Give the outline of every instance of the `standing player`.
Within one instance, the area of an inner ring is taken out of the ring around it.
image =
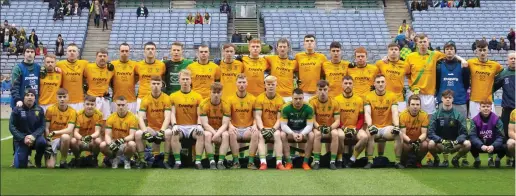
[[[136,115],[137,109],[135,86],[138,79],[135,75],[135,68],[137,63],[129,59],[130,53],[130,46],[126,43],[122,43],[119,47],[119,53],[120,59],[111,62],[114,67],[112,80],[113,98],[124,96],[127,102],[129,111]],[[116,111],[116,106],[115,102],[112,102],[111,111]]]
[[[48,168],[53,168],[55,164],[56,160],[57,152],[60,151],[61,155],[60,164],[60,168],[68,168],[68,165],[66,161],[68,153],[71,137],[76,121],[76,117],[77,113],[73,108],[68,105],[69,96],[67,89],[62,88],[57,91],[57,104],[53,105],[46,110],[45,117],[46,123],[45,132],[47,137],[51,139],[51,143],[46,145],[51,145],[52,150],[49,155],[47,153],[47,160],[46,164]]]
[[[471,153],[475,159],[474,166],[475,168],[479,168],[481,162],[479,157],[479,153],[483,152],[487,152],[489,157],[488,162],[488,167],[493,167],[500,168],[500,160],[505,156],[506,152],[504,145],[503,124],[501,120],[492,110],[492,102],[488,100],[484,101],[480,102],[480,113],[475,116],[472,120],[474,124],[475,129],[472,130],[469,135],[471,143]],[[493,161],[493,157],[492,156],[495,152],[497,155],[496,160]]]
[[[246,91],[248,82],[245,74],[242,73],[237,76],[237,90],[236,94],[230,97],[228,101],[231,111],[231,120],[229,123],[229,140],[233,158],[233,169],[240,168],[239,159],[239,142],[246,141],[250,141],[249,154],[249,161],[248,168],[255,170],[257,169],[254,163],[254,159],[258,146],[259,134],[260,134],[253,116],[253,111],[255,107],[255,97]],[[260,169],[267,169],[266,164],[264,165],[260,165]]]
[[[119,161],[122,154],[125,156],[124,163],[124,169],[131,169],[129,158],[136,154],[136,144],[134,141],[134,137],[135,133],[138,128],[138,121],[136,116],[128,110],[127,105],[128,107],[125,97],[121,96],[116,98],[115,102],[117,107],[116,112],[110,115],[106,122],[105,139],[100,145],[100,149],[106,157],[111,159],[112,168],[114,169],[118,168]]]
[[[353,150],[353,154],[350,159],[350,162],[345,166],[349,168],[355,162],[357,158],[367,146],[369,138],[369,133],[365,131],[364,122],[364,106],[363,99],[353,93],[353,78],[347,74],[343,79],[342,83],[343,93],[336,97],[335,96],[335,100],[338,104],[340,115],[340,128],[344,133],[346,138],[351,139],[357,141]],[[345,142],[344,138],[339,138],[340,147],[344,147],[344,151],[346,152],[347,147],[344,142]],[[338,168],[342,167],[342,160],[337,160],[336,167]],[[338,155],[332,152],[331,156],[332,158],[330,162],[335,160]],[[338,137],[341,137],[340,132]]]
[[[348,70],[347,68],[347,75],[349,75],[353,78],[354,86],[353,90],[355,94],[359,96],[365,100],[366,95],[370,92],[375,80],[375,77],[379,72],[378,68],[375,65],[367,64],[367,51],[364,47],[360,47],[355,49],[354,53],[356,62],[352,64]]]
[[[36,104],[39,99],[39,89],[38,85],[40,84],[40,70],[41,68],[39,64],[34,62],[35,56],[35,47],[31,44],[27,44],[24,48],[24,60],[20,63],[13,67],[12,73],[11,77],[13,82],[11,89],[11,108],[18,107],[22,107],[24,98],[25,90],[28,87],[34,89],[36,93],[35,98]]]
[[[136,131],[134,140],[136,144],[138,156],[137,168],[142,168],[146,167],[146,163],[144,160],[143,162],[145,146],[145,140],[152,144],[153,148],[153,154],[158,155],[160,151],[160,145],[161,141],[165,140],[164,149],[165,161],[164,166],[167,170],[171,168],[168,162],[170,146],[170,138],[172,134],[171,130],[168,127],[170,123],[171,109],[170,97],[161,91],[163,83],[161,77],[155,75],[151,77],[151,93],[143,98],[139,109],[138,116],[139,126],[140,130]],[[145,121],[147,118],[147,124]]]
[[[386,90],[394,93],[397,98],[398,110],[400,112],[404,111],[407,106],[406,102],[404,100],[404,90],[405,76],[411,73],[408,65],[404,61],[400,60],[400,50],[399,45],[395,43],[392,43],[387,46],[388,52],[388,63],[383,62],[382,60],[377,60],[376,65],[381,73],[386,76]]]
[[[40,75],[40,90],[39,105],[43,108],[44,112],[49,107],[57,102],[57,92],[61,86],[62,78],[62,74],[55,71],[56,57],[54,54],[46,54],[44,60],[44,64],[46,71],[46,75]]]
[[[197,55],[199,60],[189,65],[188,65],[187,69],[191,71],[192,85],[192,90],[199,93],[203,98],[207,98],[210,93],[210,85],[214,82],[220,80],[220,68],[214,63],[209,61],[209,47],[203,44],[198,47]]]
[[[281,140],[280,127],[281,108],[285,103],[283,98],[276,93],[277,79],[275,76],[269,76],[265,78],[265,85],[266,89],[265,93],[260,94],[256,99],[254,113],[257,127],[261,132],[258,143],[258,149],[260,156],[261,163],[264,164],[265,162],[265,170],[266,168],[266,161],[265,157],[266,149],[265,141],[272,139],[274,142],[274,149],[276,156],[276,168],[280,170],[285,170],[285,169],[282,163],[283,152]]]
[[[192,84],[191,77],[191,72],[187,69],[179,71],[179,77],[181,85],[180,91],[170,94],[170,100],[172,107],[171,118],[172,130],[171,145],[175,162],[174,169],[179,169],[181,165],[180,152],[182,148],[181,145],[180,140],[185,139],[192,139],[196,140],[195,149],[196,154],[195,163],[197,169],[203,169],[201,163],[200,164],[202,154],[204,149],[204,131],[201,125],[201,122],[198,115],[198,107],[203,97],[198,93],[192,90],[191,85]],[[214,168],[214,164],[209,167]]]
[[[235,45],[231,44],[224,44],[223,49],[224,55],[223,53],[224,60],[219,63],[221,74],[220,81],[223,86],[222,99],[224,100],[228,100],[228,98],[234,95],[237,90],[236,83],[237,79],[237,75],[243,72],[243,62],[234,60],[235,52]]]
[[[173,42],[171,48],[170,54],[171,56],[171,60],[166,60],[164,63],[166,68],[165,77],[164,82],[165,80],[165,87],[164,92],[168,95],[177,91],[180,90],[179,76],[178,74],[181,70],[186,68],[190,64],[194,61],[187,59],[183,59],[183,44],[179,42]]]
[[[374,151],[374,143],[379,141],[378,148],[378,155],[383,156],[386,141],[394,141],[394,148],[396,159],[396,168],[401,169],[405,167],[400,162],[402,147],[400,135],[399,120],[397,105],[397,98],[395,94],[389,91],[385,90],[386,81],[384,75],[379,74],[375,76],[374,84],[375,90],[368,93],[366,96],[364,107],[365,115],[365,120],[368,126],[368,130],[371,136],[368,144],[367,153],[368,162],[365,168],[371,168],[372,155]]]
[[[330,138],[331,142],[330,151],[332,155],[336,155],[330,160],[335,160],[336,156],[339,146],[339,133],[343,139],[344,133],[339,130],[340,122],[340,111],[339,107],[338,102],[329,96],[329,85],[328,81],[324,80],[320,80],[317,84],[317,95],[311,98],[309,101],[310,106],[312,106],[315,113],[314,130],[313,128],[314,136],[314,143],[313,147],[314,161],[311,168],[318,171],[320,163],[319,164],[321,149],[321,140],[324,138]],[[330,162],[330,169],[336,169],[335,162]],[[334,53],[333,48],[332,47],[332,53]],[[340,49],[340,46],[337,47]]]
[[[210,97],[203,100],[199,106],[199,112],[198,112],[201,123],[205,131],[204,133],[205,137],[205,149],[211,164],[212,161],[214,164],[214,152],[212,142],[220,144],[219,155],[217,165],[217,169],[226,169],[223,163],[227,150],[229,146],[229,135],[227,131],[231,113],[230,107],[227,101],[221,99],[223,87],[220,83],[216,82],[211,85],[210,92],[211,92]]]
[[[516,110],[513,110],[510,115],[510,121],[508,127],[508,139],[506,143],[507,145],[508,153],[512,158],[512,167],[515,167],[515,161],[514,159],[515,155],[516,137]]]
[[[271,75],[277,77],[277,85],[276,92],[282,97],[285,102],[291,101],[291,94],[294,88],[294,80],[295,72],[297,69],[297,64],[295,60],[289,59],[290,43],[286,38],[282,38],[278,40],[276,46],[276,50],[278,55],[274,55],[266,56],[265,58],[269,65],[270,65]]]
[[[66,89],[70,92],[69,95],[69,106],[78,111],[83,109],[84,97],[84,90],[83,92],[84,81],[83,79],[84,75],[83,73],[88,64],[88,61],[79,59],[79,49],[77,45],[72,43],[67,46],[66,53],[67,59],[57,62],[56,66],[62,70],[62,88]]]
[[[337,96],[343,92],[342,85],[342,81],[347,72],[348,65],[351,64],[347,61],[343,60],[342,61],[341,52],[342,45],[338,42],[335,41],[330,44],[330,48],[331,60],[324,62],[322,67],[324,74],[324,78],[329,84],[329,89],[328,95],[333,98]]]
[[[97,158],[100,151],[100,144],[102,141],[101,131],[103,124],[103,115],[96,107],[96,97],[87,95],[85,99],[84,105],[84,109],[78,112],[77,115],[76,124],[74,129],[73,138],[71,139],[70,148],[74,154],[76,166],[79,159],[82,151],[87,151],[91,152],[93,157],[92,162],[94,167],[98,166]]]
[[[135,72],[139,78],[139,84],[138,93],[137,104],[136,108],[140,108],[141,100],[146,96],[150,94],[151,90],[150,84],[151,76],[158,76],[162,77],[165,72],[165,64],[162,62],[156,59],[156,47],[155,43],[151,42],[147,42],[144,46],[144,58],[146,58],[138,63],[135,68]]]
[[[86,79],[88,86],[87,95],[96,97],[96,105],[97,109],[103,113],[103,120],[106,120],[111,113],[110,97],[108,92],[110,83],[113,76],[113,65],[108,64],[108,51],[102,48],[96,52],[96,63],[92,63],[88,64],[84,71],[84,75]]]
[[[310,98],[314,96],[317,89],[316,84],[321,78],[322,66],[327,59],[325,55],[320,53],[315,52],[316,43],[316,39],[314,35],[310,34],[305,35],[303,40],[305,52],[296,54],[295,59],[297,63],[297,67],[299,75],[300,85],[298,84],[299,88],[301,88],[305,94],[304,97],[304,101],[307,102]]]
[[[270,68],[270,66],[264,58],[259,56],[261,51],[261,41],[257,39],[250,40],[248,45],[250,55],[242,58],[242,61],[244,65],[244,69],[243,73],[245,74],[248,79],[248,81],[251,85],[247,91],[254,96],[257,96],[264,92],[265,87],[264,86],[264,72]]]
[[[312,170],[308,163],[312,152],[312,148],[314,141],[314,133],[312,132],[313,128],[314,120],[313,121],[314,112],[313,108],[308,104],[304,102],[304,95],[303,90],[298,88],[293,91],[292,101],[282,107],[281,113],[281,127],[282,131],[281,135],[283,147],[284,154],[286,157],[287,163],[285,168],[290,169],[293,167],[291,158],[289,153],[290,151],[290,146],[288,142],[289,140],[293,140],[297,143],[302,142],[306,142],[304,159],[303,161],[302,168],[305,170]]]
[[[406,162],[409,153],[413,153],[416,158],[416,166],[421,168],[421,161],[428,152],[427,131],[429,123],[428,115],[423,111],[421,109],[421,101],[418,95],[411,95],[408,99],[408,108],[401,113],[399,117],[401,133],[401,137],[403,144],[403,149],[402,158],[403,162]]]

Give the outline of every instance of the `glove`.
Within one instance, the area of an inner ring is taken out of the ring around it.
[[[348,138],[353,138],[356,134],[357,132],[355,128],[346,128],[344,129],[345,137]]]
[[[454,149],[455,145],[459,144],[456,142],[458,141],[442,140],[442,142],[441,142],[445,149],[445,150],[450,151]]]
[[[204,130],[203,130],[201,125],[197,125],[194,129],[193,131],[196,133],[198,134],[196,135],[203,135]]]
[[[157,132],[156,136],[154,136],[154,143],[159,144],[163,141],[164,141],[164,132],[165,131],[161,130]]]
[[[151,133],[147,132],[146,131],[143,135],[143,138],[149,142],[151,142],[151,143],[155,141],[155,139]]]
[[[110,101],[111,101],[111,96],[109,92],[105,92],[103,96],[104,98]]]
[[[420,141],[419,139],[415,141],[410,143],[411,146],[413,151],[417,154],[419,151],[421,143],[421,139]]]
[[[83,91],[86,93],[89,89],[89,87],[87,83],[84,83],[83,86]]]
[[[331,131],[331,127],[326,126],[322,125],[318,127],[318,129],[321,133],[326,134],[327,134]]]
[[[420,91],[420,89],[419,88],[414,88],[412,91],[414,92],[412,93],[418,95]]]
[[[44,153],[45,158],[48,159],[49,159],[53,152],[51,143],[51,139],[47,137],[46,140],[46,145]]]
[[[375,90],[375,86],[373,85],[370,86],[370,91],[374,91]]]
[[[273,132],[275,131],[274,128],[269,129],[263,128],[262,127],[261,133],[264,139],[267,140],[273,137]]]
[[[116,145],[120,146],[125,143],[125,140],[122,138],[115,140],[114,144],[115,142],[116,144]]]
[[[110,142],[109,147],[112,152],[114,152],[118,151],[120,146],[119,147],[116,143],[116,141],[115,141],[111,143]]]
[[[47,71],[45,67],[43,65],[40,69],[40,76],[41,78],[45,78],[47,74]]]
[[[50,138],[52,138],[55,134],[54,130],[53,132],[52,130],[48,135],[47,137]]]
[[[87,135],[87,136],[82,137],[82,141],[86,143],[90,143],[92,139],[92,136],[91,135]]]
[[[235,60],[242,61],[243,56],[242,55],[238,55],[235,59]]]
[[[391,133],[397,135],[400,133],[400,128],[397,126],[396,126],[392,129]]]
[[[374,125],[370,126],[369,125],[368,130],[371,135],[374,135],[378,133],[378,128]]]
[[[112,65],[110,61],[109,63],[108,61],[107,66],[108,71],[113,71],[114,70],[114,66],[113,63]]]

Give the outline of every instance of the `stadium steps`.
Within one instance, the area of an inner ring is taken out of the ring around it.
[[[82,59],[87,60],[90,62],[95,62],[96,53],[100,48],[104,48],[107,49],[108,47],[109,39],[112,27],[112,21],[108,21],[108,28],[109,30],[102,31],[102,19],[100,23],[100,28],[95,27],[94,23],[93,16],[89,20],[87,34],[84,47],[83,48],[82,55]]]
[[[234,20],[235,30],[239,31],[240,35],[241,33],[243,37],[243,39],[245,39],[246,34],[249,33],[251,34],[253,38],[259,38],[258,35],[258,30],[257,23],[259,19],[257,18],[235,18]],[[245,41],[245,40],[242,41],[246,42]]]
[[[344,7],[342,1],[338,0],[316,0],[315,3],[314,2],[316,8],[321,9],[336,9]]]
[[[388,0],[390,1],[386,1],[387,6],[384,10],[385,20],[386,18],[386,23],[388,27],[390,35],[394,36],[398,35],[398,29],[400,25],[401,25],[403,20],[406,20],[408,25],[412,25],[412,21],[409,12],[405,3],[405,0]]]
[[[171,2],[171,7],[175,9],[188,9],[195,8],[196,6],[196,1],[193,0],[179,1],[176,0]]]

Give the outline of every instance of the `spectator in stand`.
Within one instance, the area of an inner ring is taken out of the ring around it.
[[[475,6],[475,2],[473,0],[469,0],[467,4],[467,7],[474,8]]]
[[[417,8],[420,8],[419,2],[417,0],[413,0],[411,4],[411,10],[413,11],[417,10],[419,11],[421,10]]]
[[[485,36],[483,36],[482,39],[482,41],[488,42]]]
[[[496,50],[498,45],[498,42],[496,38],[497,37],[493,37],[491,41],[489,42],[488,47],[489,50]]]
[[[108,28],[108,22],[109,12],[107,7],[105,7],[102,13],[102,18],[103,24],[102,31],[106,30],[110,30]]]
[[[9,32],[9,28],[10,28],[7,20],[4,20],[4,25],[0,27],[0,43],[2,46],[0,48],[3,50],[8,47],[9,40],[11,39],[10,36]]]
[[[47,55],[47,48],[45,47],[44,46],[42,42],[39,42],[38,47],[37,47],[35,52],[37,57],[38,56],[40,55],[43,56]]]
[[[56,42],[55,41],[56,45],[55,52],[56,56],[62,57],[64,54],[64,40],[62,38],[61,34],[58,34],[58,36]]]
[[[203,24],[210,24],[210,20],[211,22],[210,18],[211,20],[209,13],[206,12],[204,17],[204,21]]]
[[[499,44],[498,42],[497,50],[508,50],[508,46],[503,37],[501,37],[500,40]]]
[[[407,31],[405,33],[406,39],[409,40],[413,40],[415,38],[416,34],[413,28],[411,27],[413,26],[408,25]]]
[[[137,11],[137,18],[140,17],[147,17],[148,15],[148,11],[147,6],[146,8],[142,2],[139,8],[138,6],[136,13]]]
[[[108,0],[107,2],[107,6],[109,14],[109,18],[107,18],[113,21],[114,20],[115,10],[115,4],[114,0]]]
[[[447,3],[447,7],[451,8],[454,7],[454,3],[453,0],[448,0]]]
[[[235,30],[235,31],[232,35],[232,37],[231,42],[234,43],[242,43],[242,36],[243,35],[239,34],[239,32]]]
[[[10,9],[10,1],[8,0],[2,0],[0,4],[0,8],[1,10],[1,6],[8,6]]]
[[[186,20],[186,24],[195,24],[195,20],[191,13],[186,17],[185,22]]]
[[[16,56],[18,55],[16,46],[13,42],[9,42],[9,47],[7,48],[8,56],[11,55],[16,55]]]
[[[253,38],[252,35],[248,32],[246,36],[246,40],[248,44]]]
[[[510,50],[515,50],[515,39],[516,37],[515,32],[513,28],[510,28],[510,32],[508,33],[507,38],[509,40]]]
[[[428,5],[426,1],[422,1],[421,4],[421,10],[428,10]]]
[[[476,40],[472,45],[472,50],[475,51],[476,49],[476,43],[480,41],[478,40]]]
[[[405,39],[406,40],[405,32],[404,34],[403,29],[396,37],[394,42],[398,44],[400,48],[403,48],[406,43]]]
[[[406,20],[405,19],[402,21],[402,25],[398,28],[398,34],[403,33],[401,32],[405,32],[407,31],[409,26],[406,24]]]
[[[101,27],[100,26],[100,21],[101,7],[100,2],[98,0],[94,0],[94,2],[91,7],[89,12],[94,14],[94,23],[97,28]]]
[[[84,8],[89,8],[90,6],[89,0],[79,0],[79,9],[82,10]]]
[[[37,49],[39,43],[38,41],[38,37],[35,32],[35,29],[32,29],[31,34],[29,37],[28,42],[34,44]]]
[[[81,16],[81,13],[82,11],[80,6],[79,3],[75,2],[77,3],[74,3],[74,7],[72,9],[72,13],[71,13],[72,15]]]
[[[228,1],[223,1],[223,2],[220,6],[220,12],[223,13],[230,13],[231,11],[231,9],[227,2]]]
[[[67,16],[68,16],[72,15],[73,9],[73,2],[71,1],[67,1],[66,4],[66,8],[65,12]]]
[[[16,54],[19,55],[23,54],[24,49],[26,42],[26,38],[22,36],[21,36],[17,39],[16,44]]]
[[[18,39],[22,37],[26,40],[24,41],[27,41],[27,36],[24,28],[22,27],[21,29],[16,36],[17,40]]]
[[[6,91],[10,91],[10,90],[12,86],[11,79],[10,80],[10,75],[5,75],[5,77],[4,76],[4,75],[1,76],[5,78],[3,79],[2,82],[2,86],[1,84],[2,90],[2,92]]]
[[[195,24],[203,24],[203,18],[199,12],[198,11],[195,17]]]

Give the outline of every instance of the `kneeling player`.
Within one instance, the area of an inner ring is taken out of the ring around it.
[[[303,101],[304,98],[302,90],[298,88],[293,91],[292,102],[290,102],[282,108],[281,113],[281,127],[282,131],[281,135],[284,153],[287,158],[287,163],[286,168],[292,168],[292,161],[289,155],[290,149],[289,140],[293,140],[297,143],[302,142],[306,142],[305,151],[305,155],[303,163],[302,168],[306,170],[311,170],[311,169],[308,163],[310,158],[315,137],[312,131],[313,127],[313,118],[314,112],[312,107],[308,104]]]
[[[225,101],[221,99],[223,88],[222,84],[215,82],[210,86],[211,92],[210,97],[203,100],[199,107],[199,116],[202,125],[205,131],[204,133],[205,137],[205,149],[208,155],[210,162],[210,167],[215,163],[214,158],[214,152],[212,142],[220,145],[219,151],[219,155],[217,164],[216,169],[226,169],[223,163],[229,144],[229,135],[227,131],[231,113],[229,104]]]
[[[516,110],[513,110],[510,115],[510,121],[508,127],[508,135],[507,145],[509,155],[512,157],[512,167],[515,167],[515,162],[514,158],[515,156],[516,138]]]
[[[332,98],[328,97],[329,85],[328,81],[324,80],[320,80],[317,84],[317,95],[309,99],[309,103],[311,107],[312,106],[315,113],[315,119],[313,133],[314,131],[314,145],[313,147],[314,161],[311,168],[318,171],[320,163],[319,164],[321,149],[321,140],[324,138],[331,138],[331,144],[330,148],[331,154],[336,155],[338,150],[339,144],[339,133],[341,138],[344,138],[344,133],[338,129],[340,122],[340,116],[338,103]],[[330,169],[337,169],[335,162],[330,162]],[[335,160],[336,157],[333,156],[331,160]]]
[[[402,162],[406,162],[408,157],[409,153],[413,153],[416,158],[416,166],[421,168],[421,159],[427,154],[428,150],[427,134],[427,130],[429,123],[428,117],[427,113],[421,110],[421,100],[418,95],[411,95],[408,100],[408,108],[401,113],[399,118],[400,120],[401,136],[403,143]]]
[[[265,78],[265,88],[266,92],[262,93],[256,98],[255,107],[255,117],[257,128],[262,131],[259,135],[258,149],[262,163],[265,163],[265,155],[267,146],[265,144],[265,140],[270,140],[274,141],[274,149],[276,156],[276,168],[280,170],[286,170],[282,163],[282,159],[283,155],[280,128],[280,120],[281,116],[280,111],[285,102],[281,96],[276,92],[277,82],[277,78],[274,76],[269,76]],[[266,163],[265,168],[266,170]]]
[[[108,118],[106,122],[105,139],[100,145],[100,149],[106,157],[111,159],[112,168],[114,169],[118,168],[118,166],[122,153],[124,156],[124,169],[131,169],[130,161],[129,161],[132,156],[136,154],[136,144],[134,141],[134,137],[135,133],[138,128],[138,121],[136,116],[128,110],[128,105],[127,101],[124,96],[119,96],[121,97],[116,98],[116,113],[112,113]]]
[[[479,168],[481,162],[479,157],[479,153],[487,152],[489,157],[488,162],[488,167],[493,167],[500,168],[500,160],[505,156],[506,152],[503,143],[503,139],[504,135],[503,130],[503,123],[499,117],[492,111],[492,102],[488,100],[480,101],[480,113],[475,116],[472,120],[475,128],[471,130],[469,135],[471,143],[471,153],[475,159],[474,166],[475,168]],[[495,152],[497,155],[496,159],[494,162],[492,156]]]
[[[431,118],[428,131],[428,137],[430,140],[428,146],[429,150],[432,154],[444,152],[443,153],[444,160],[442,164],[439,164],[440,160],[438,156],[434,156],[434,166],[449,167],[448,156],[450,153],[454,153],[458,151],[457,155],[452,159],[452,163],[455,167],[459,167],[459,159],[467,153],[471,149],[471,144],[467,137],[466,120],[460,113],[453,108],[453,91],[448,89],[441,94],[442,98],[443,107],[437,110]]]
[[[73,130],[75,126],[76,118],[76,112],[73,108],[68,105],[68,100],[69,98],[67,89],[62,88],[57,91],[57,104],[50,106],[47,110],[45,114],[46,124],[46,134],[48,139],[52,139],[47,148],[46,153],[47,160],[46,165],[49,168],[53,168],[55,164],[57,152],[60,151],[61,155],[60,164],[60,168],[69,168],[66,161],[68,153],[71,137]]]
[[[97,157],[100,151],[99,147],[102,140],[100,136],[102,125],[103,127],[103,116],[101,112],[96,109],[96,98],[93,96],[87,95],[85,99],[84,105],[84,109],[77,113],[77,118],[73,136],[70,146],[75,157],[75,165],[78,165],[78,161],[80,157],[82,151],[87,151],[91,152],[93,157],[92,162],[94,167],[97,167],[98,165]]]
[[[201,125],[201,121],[198,117],[198,107],[202,99],[201,95],[191,89],[191,71],[184,69],[179,72],[179,81],[181,85],[181,90],[171,94],[170,97],[172,108],[171,116],[172,130],[171,144],[175,161],[174,169],[179,169],[181,165],[180,154],[181,149],[182,149],[180,140],[185,139],[192,139],[196,140],[195,149],[196,154],[195,163],[196,169],[203,169],[201,163],[201,158],[204,148],[204,131]]]

